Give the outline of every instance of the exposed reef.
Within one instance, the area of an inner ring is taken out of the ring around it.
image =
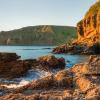
[[[6,78],[10,79],[11,78],[16,78],[22,76],[30,69],[39,69],[47,71],[51,71],[51,70],[59,68],[57,69],[64,69],[65,67],[65,62],[64,58],[56,58],[55,56],[51,55],[44,56],[36,59],[32,59],[22,60],[18,58],[20,57],[15,54],[17,53],[0,53],[0,78]]]
[[[13,89],[8,89],[7,87],[1,86],[0,85],[0,90],[4,93],[0,98],[0,100],[99,100],[100,98],[100,57],[98,56],[91,56],[89,60],[85,63],[77,64],[72,67],[73,68],[63,70],[58,72],[54,74],[49,75],[43,78],[36,80],[35,80],[28,84],[19,88]]]

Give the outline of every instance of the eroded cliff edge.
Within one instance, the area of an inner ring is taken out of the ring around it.
[[[89,45],[89,46],[94,44],[99,43],[100,45],[100,1],[98,2],[92,6],[91,6],[89,10],[86,14],[84,18],[85,19],[83,19],[79,22],[78,22],[77,26],[77,30],[78,36],[77,43],[81,43]]]
[[[75,40],[71,42],[73,43],[69,44],[65,44],[60,46],[56,48],[54,48],[53,52],[56,53],[67,53],[82,54],[100,54],[100,1],[97,2],[93,5],[92,5],[84,17],[81,21],[77,23],[77,32],[78,38]]]

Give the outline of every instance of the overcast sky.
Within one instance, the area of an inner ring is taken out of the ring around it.
[[[81,20],[84,15],[89,8],[96,0],[0,0],[0,31],[5,30],[10,30],[27,26],[42,25],[63,25],[72,26],[76,26],[76,23],[80,20]]]

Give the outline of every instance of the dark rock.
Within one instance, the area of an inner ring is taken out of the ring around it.
[[[19,56],[15,53],[0,53],[0,61],[4,61],[8,62],[11,61],[15,61],[21,57]]]
[[[23,75],[28,71],[26,70],[29,70],[31,66],[30,65],[30,64],[23,61],[10,61],[12,62],[7,62],[3,63],[5,62],[0,62],[0,77],[3,78],[14,78],[19,77]]]
[[[48,68],[53,69],[60,68],[61,69],[65,68],[65,62],[64,58],[56,58],[55,56],[51,55],[46,55],[48,56],[43,56],[38,58],[39,63],[43,66],[47,66]]]

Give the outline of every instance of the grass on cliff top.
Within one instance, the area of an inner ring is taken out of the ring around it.
[[[88,17],[89,15],[98,13],[98,12],[100,9],[100,1],[97,2],[93,5],[92,5],[86,14],[85,17]]]
[[[57,45],[65,43],[67,43],[73,39],[77,37],[76,34],[76,27],[66,26],[60,26],[46,25],[43,25],[39,26],[33,26],[25,27],[23,28],[10,31],[6,31],[0,32],[0,44],[2,44],[6,45],[8,40],[8,38],[9,38],[11,42],[10,41],[9,45]]]

